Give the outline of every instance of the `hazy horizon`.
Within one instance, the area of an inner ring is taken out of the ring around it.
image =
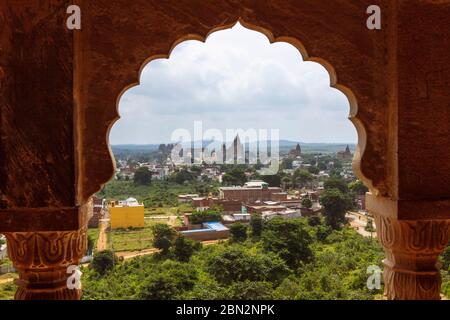
[[[307,145],[308,144],[318,144],[337,145],[343,145],[347,144],[351,146],[356,146],[358,142],[325,142],[312,142],[300,141],[284,139],[281,139],[278,141],[282,142],[299,143],[300,145],[303,144]],[[111,143],[112,146],[142,146],[151,145],[170,144],[174,144],[177,142],[159,142],[155,143],[114,143],[116,144]],[[233,141],[231,140],[230,140],[225,141],[230,143]],[[211,141],[209,140],[205,140],[205,142]],[[250,141],[250,143],[256,142],[254,141]]]

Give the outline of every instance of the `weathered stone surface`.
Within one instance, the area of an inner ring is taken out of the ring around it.
[[[71,1],[46,1],[46,5],[36,1],[0,1],[0,68],[1,72],[0,83],[1,126],[0,163],[0,208],[9,208],[24,207],[31,208],[54,207],[74,207],[75,166],[73,118],[74,105],[73,96],[73,33],[64,28],[66,16],[66,4]]]
[[[441,282],[440,267],[438,261],[438,257],[448,244],[450,232],[450,219],[444,220],[396,220],[373,212],[375,216],[378,237],[386,253],[386,259],[383,261],[384,265],[384,275],[385,293],[388,298],[394,300],[407,300],[411,299],[430,300],[440,300]]]
[[[8,253],[15,266],[19,273],[20,278],[16,282],[18,289],[15,296],[16,299],[27,300],[41,299],[50,300],[73,300],[80,299],[81,295],[81,290],[76,288],[69,288],[67,285],[67,280],[70,275],[69,271],[69,266],[77,266],[80,260],[86,252],[87,248],[87,243],[86,228],[77,231],[55,232],[24,232],[6,233],[8,244]]]

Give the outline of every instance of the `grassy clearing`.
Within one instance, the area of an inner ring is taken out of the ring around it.
[[[14,299],[14,295],[17,288],[15,284],[12,282],[11,282],[4,284],[0,284],[0,300],[12,300]]]
[[[181,215],[187,212],[193,212],[194,208],[189,204],[180,204],[179,206],[167,207],[157,207],[145,208],[144,212],[145,216],[162,216]]]
[[[170,221],[167,219],[145,219],[145,227],[141,228],[116,229],[109,232],[114,251],[138,251],[154,247],[152,245],[153,238],[151,230],[151,226],[158,223],[167,223]],[[175,224],[179,224],[179,221],[175,221]]]
[[[87,233],[89,238],[90,237],[93,241],[93,249],[94,253],[96,252],[98,237],[99,239],[99,229],[97,228],[91,228],[93,229],[88,229]]]

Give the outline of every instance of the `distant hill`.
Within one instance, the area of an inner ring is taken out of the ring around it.
[[[157,151],[159,147],[159,144],[148,144],[144,145],[130,144],[125,144],[123,145],[112,145],[111,148],[113,152],[115,155],[124,154],[138,154],[147,153],[155,151]]]
[[[346,146],[348,145],[353,154],[356,148],[356,144],[346,143],[311,143],[299,142],[303,153],[334,153],[345,150]],[[298,142],[286,140],[280,140],[279,147],[280,145],[280,152],[285,152],[295,148]]]
[[[288,140],[279,140],[280,153],[284,153],[296,147],[297,143],[300,143],[301,148],[303,153],[334,153],[345,150],[346,146],[349,145],[351,151],[354,152],[356,147],[356,144],[338,143],[309,143],[292,141]],[[137,144],[126,144],[122,145],[112,145],[112,150],[115,155],[134,154],[144,154],[153,152],[158,150],[160,144],[145,144],[141,145]],[[212,141],[204,141],[203,146],[208,145]],[[184,148],[188,146],[187,144],[183,144]],[[231,143],[232,142],[228,142],[227,145]],[[254,145],[254,142],[250,143]],[[248,146],[248,142],[246,145]]]

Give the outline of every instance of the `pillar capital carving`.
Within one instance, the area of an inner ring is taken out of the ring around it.
[[[67,286],[67,278],[71,275],[67,273],[67,268],[71,265],[77,265],[86,252],[87,246],[86,227],[75,231],[47,232],[20,232],[4,233],[7,239],[9,255],[13,263],[19,274],[19,278],[16,282],[18,289],[14,298],[27,300],[40,299],[50,300],[57,299],[63,299],[67,300],[80,299],[81,294],[81,290],[77,289],[69,289]]]
[[[388,299],[414,299],[425,300],[440,299],[441,280],[438,256],[445,248],[449,240],[450,228],[450,219],[402,220],[372,211],[370,212],[374,215],[379,240],[384,249],[386,257],[383,261],[384,269],[385,294]]]

